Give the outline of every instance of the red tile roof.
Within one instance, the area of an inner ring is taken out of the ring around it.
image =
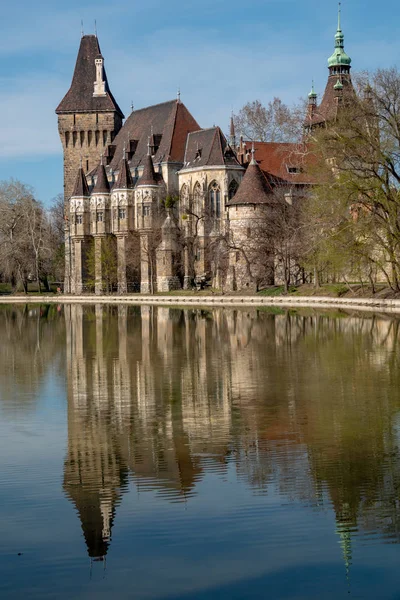
[[[309,146],[305,144],[265,142],[254,142],[255,152],[255,158],[260,167],[270,180],[277,179],[287,183],[303,185],[312,183],[311,177],[307,172],[307,166],[311,164],[313,160],[313,156],[310,152]],[[246,146],[250,149],[252,142],[246,142]],[[297,172],[290,172],[293,170],[297,170]]]

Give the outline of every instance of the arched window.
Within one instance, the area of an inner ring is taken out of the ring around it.
[[[232,180],[230,184],[229,183],[228,193],[228,197],[230,201],[235,195],[238,189],[238,182],[237,184],[236,180]]]
[[[199,217],[203,214],[202,205],[203,196],[201,183],[197,182],[196,183],[193,192],[193,213]]]
[[[221,213],[221,195],[220,188],[216,181],[214,181],[210,184],[209,193],[209,199],[210,213],[212,217],[219,218]]]

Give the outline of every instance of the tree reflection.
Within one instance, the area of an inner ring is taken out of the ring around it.
[[[11,412],[33,410],[36,404],[44,378],[53,370],[58,375],[63,375],[65,368],[65,327],[61,307],[45,305],[27,305],[10,306],[0,305],[0,399],[2,411]]]

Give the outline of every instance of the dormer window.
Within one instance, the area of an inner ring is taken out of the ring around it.
[[[303,172],[303,169],[300,167],[291,166],[287,166],[288,173],[291,174],[299,174]]]
[[[197,148],[195,156],[195,160],[200,159],[202,155],[202,148]]]
[[[132,139],[131,138],[128,142],[127,149],[127,157],[128,161],[130,161],[136,152],[138,144],[138,140]]]
[[[154,134],[153,137],[153,154],[154,156],[157,152],[159,148],[161,142],[162,134]]]

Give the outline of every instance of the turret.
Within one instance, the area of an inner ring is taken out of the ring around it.
[[[227,202],[231,248],[229,255],[229,266],[227,278],[227,287],[232,290],[243,289],[251,289],[255,284],[256,280],[265,284],[271,284],[274,280],[273,255],[269,255],[270,249],[268,238],[270,229],[266,224],[272,222],[278,203],[271,187],[255,158],[255,152],[253,143],[251,160],[235,196]],[[251,274],[248,265],[248,260],[252,265]]]
[[[235,126],[234,122],[233,111],[231,115],[230,126],[230,140],[229,142],[231,147],[235,152],[236,148],[236,139]]]
[[[103,235],[111,232],[110,213],[110,185],[108,181],[107,176],[102,157],[96,173],[96,181],[92,192],[90,201],[91,221],[91,233],[94,235],[98,234]]]
[[[156,251],[157,271],[157,291],[163,292],[180,289],[181,285],[180,281],[176,273],[176,261],[178,253],[177,240],[177,226],[169,210],[167,216],[161,230],[161,242]]]
[[[79,294],[83,292],[86,276],[86,263],[90,230],[90,212],[89,208],[90,194],[85,175],[81,163],[76,178],[75,183],[69,203],[69,233],[66,237],[65,251],[66,263],[65,287],[68,292]]]
[[[126,158],[126,151],[124,146],[123,157],[119,166],[118,174],[112,190],[111,199],[112,223],[112,233],[116,234],[121,233],[125,233],[134,229],[134,184],[128,162]]]
[[[70,224],[70,234],[74,237],[82,237],[90,234],[90,223],[89,202],[90,194],[86,179],[81,165],[79,168],[69,205],[69,210],[70,214],[69,218]]]
[[[308,95],[308,117],[310,120],[312,119],[317,107],[317,95],[314,88],[314,80],[312,83],[312,87],[310,92]]]
[[[151,139],[149,136],[147,154],[144,160],[143,172],[136,185],[135,192],[135,197],[137,225],[137,229],[150,229],[155,226],[157,228],[156,217],[158,214],[160,195],[161,190],[155,172],[151,152]]]
[[[338,104],[341,102],[342,98],[343,87],[344,87],[340,80],[340,78],[339,77],[335,85],[334,86],[334,96]]]

